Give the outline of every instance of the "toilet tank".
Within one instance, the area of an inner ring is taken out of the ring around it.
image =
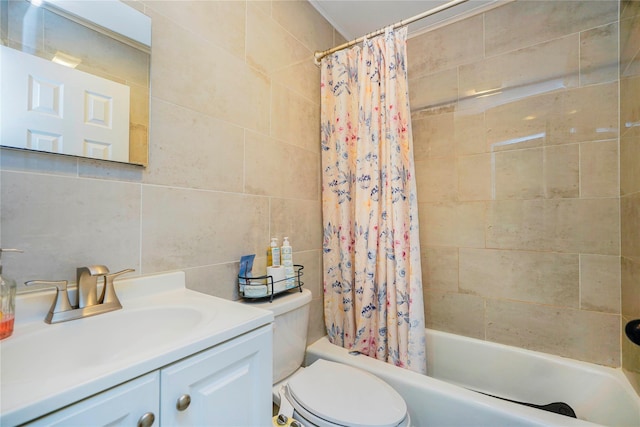
[[[309,290],[303,288],[302,292],[292,291],[275,296],[271,303],[268,299],[254,300],[246,299],[242,301],[258,308],[272,311],[274,315],[273,330],[273,384],[277,383],[293,373],[302,365],[306,348],[308,319],[312,296]]]

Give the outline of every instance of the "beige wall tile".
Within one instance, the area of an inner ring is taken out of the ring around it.
[[[488,340],[529,349],[614,367],[620,367],[620,316],[618,315],[571,309],[561,309],[557,307],[511,301],[487,300],[486,315]]]
[[[313,200],[279,199],[273,198],[270,202],[270,233],[271,237],[278,237],[280,243],[282,243],[284,237],[288,236],[294,252],[312,250],[322,247],[322,229],[316,225],[323,223],[321,222],[321,202]]]
[[[181,28],[156,13],[153,17],[154,26],[153,39],[154,53],[152,57],[152,96],[257,131],[268,132],[270,117],[270,87],[268,79],[248,66],[236,57]],[[184,55],[184,46],[189,46],[189,55]],[[171,33],[170,37],[162,36]]]
[[[614,198],[600,199],[558,199],[545,201],[544,214],[544,219],[546,239],[546,249],[561,252],[583,253],[609,255],[619,255],[620,225],[620,209],[618,199]]]
[[[425,323],[427,328],[448,332],[481,339],[485,338],[484,326],[485,304],[483,298],[471,295],[467,295],[455,293],[448,293],[432,290],[424,290],[425,316]]]
[[[636,318],[640,317],[640,286],[637,285],[640,283],[640,261],[622,256],[621,259],[621,286],[622,314],[627,317],[632,318]]]
[[[419,203],[419,215],[420,237],[421,245],[428,246],[456,246],[457,242],[457,225],[456,204],[450,202],[448,203]]]
[[[634,193],[634,195],[622,197],[620,201],[621,235],[621,251],[623,256],[637,260],[640,259],[640,238],[637,231],[640,230],[640,193]]]
[[[580,81],[582,86],[612,81],[618,80],[618,65],[619,63],[617,55],[618,37],[618,22],[613,23],[582,32],[580,35]]]
[[[622,358],[623,360],[622,365],[625,371],[630,380],[631,385],[635,387],[636,391],[640,390],[640,346],[631,342],[627,337],[626,334],[623,334],[622,341]],[[632,319],[623,317],[622,323],[624,327]]]
[[[246,53],[247,63],[263,73],[270,74],[276,71],[297,63],[304,59],[312,60],[313,52],[297,39],[280,24],[272,18],[264,14],[262,10],[251,3],[247,5],[247,16]]]
[[[270,75],[273,83],[286,87],[292,91],[304,97],[311,102],[318,104],[320,103],[320,86],[318,83],[320,80],[320,68],[306,58],[301,61],[279,70],[275,71]]]
[[[580,196],[580,184],[579,163],[580,159],[579,144],[569,144],[560,146],[550,146],[544,148],[544,194],[546,198],[576,198]]]
[[[638,52],[640,49],[640,19],[638,19],[637,15],[630,14],[620,21],[620,75],[626,77],[638,75]],[[628,4],[636,4],[632,2]]]
[[[599,255],[580,254],[580,308],[588,310],[620,314],[620,282],[621,278],[620,267],[620,257]]]
[[[282,26],[311,51],[328,49],[333,47],[333,28],[308,1],[302,0],[294,0],[296,1],[287,0],[283,1],[275,0],[272,3],[272,15],[274,20],[282,25]]]
[[[495,199],[529,199],[542,198],[544,195],[544,186],[543,175],[544,171],[543,158],[543,148],[535,148],[533,149],[504,151],[492,154],[494,160],[495,194]]]
[[[422,265],[423,287],[433,289],[450,292],[458,292],[458,248],[452,247],[422,247]]]
[[[619,194],[618,175],[618,140],[610,140],[608,141],[589,142],[580,144],[580,194],[582,198],[599,197],[614,197]]]
[[[532,95],[516,101],[488,109],[485,114],[487,150],[492,152],[540,147],[545,143],[548,131],[548,114],[554,107],[558,94],[550,94],[541,96]]]
[[[485,49],[488,56],[532,45],[548,40],[559,38],[585,28],[591,28],[612,22],[617,19],[617,3],[612,1],[583,1],[557,2],[519,1],[491,10],[485,14],[485,26],[486,34]]]
[[[640,192],[640,137],[624,137],[620,139],[620,195],[628,195],[633,193]]]
[[[574,89],[563,92],[548,117],[548,125],[549,133],[548,144],[563,144],[575,142],[594,141],[618,138],[618,82],[613,82]],[[595,98],[599,102],[592,102]]]
[[[627,137],[635,137],[640,136],[640,102],[637,96],[633,95],[640,92],[640,76],[635,77],[620,79],[620,92],[621,96],[620,101],[620,136]]]
[[[232,300],[236,300],[240,299],[238,291],[238,283],[239,261],[226,263],[196,267],[184,269],[186,278],[187,288],[203,293],[221,298]]]
[[[319,104],[313,102],[291,91],[284,86],[276,85],[272,85],[271,108],[271,136],[310,151],[320,153],[320,133],[318,129],[319,124],[320,108]]]
[[[574,254],[559,254],[539,252],[505,251],[478,249],[468,249],[460,248],[460,291],[484,297],[515,300],[575,308],[579,308],[579,267],[578,256]]]
[[[483,17],[478,15],[426,33],[408,40],[407,47],[407,55],[410,59],[408,63],[408,71],[410,75],[415,77],[447,69],[483,58]]]
[[[244,175],[244,132],[242,128],[197,112],[157,99],[152,100],[152,137],[154,142],[150,149],[151,161],[145,175],[145,182],[165,185],[237,192],[242,192]]]
[[[483,200],[491,200],[493,192],[492,165],[492,155],[488,153],[469,156],[462,156],[458,157],[458,184],[459,186],[458,191],[460,201]]]
[[[469,97],[493,91],[500,91],[499,96],[490,98],[501,99],[524,93],[533,94],[563,88],[576,87],[578,83],[578,53],[579,49],[578,34],[501,55],[490,57],[480,61],[459,66],[459,97]]]
[[[486,231],[487,248],[527,250],[543,250],[547,247],[544,230],[544,200],[506,200],[491,202],[488,207]]]
[[[22,249],[25,253],[4,261],[5,267],[13,279],[21,285],[28,280],[66,280],[75,283],[75,267],[98,264],[107,265],[113,272],[132,267],[140,274],[140,266],[137,261],[140,245],[140,201],[139,184],[30,173],[3,171],[1,181],[0,227],[2,231],[2,242],[3,246]]]
[[[412,120],[412,129],[414,145],[414,160],[418,161],[433,158],[453,156],[455,146],[453,138],[454,132],[454,116],[452,112],[447,112],[440,114],[414,114]]]
[[[239,261],[241,255],[262,252],[269,239],[268,198],[228,193],[152,186],[145,184],[142,188],[142,215],[144,219],[142,226],[142,270],[146,274],[181,268],[186,268]],[[222,221],[225,225],[220,227]]]
[[[415,77],[409,70],[409,94],[411,110],[414,111],[429,107],[437,107],[451,105],[455,105],[458,99],[458,84],[457,71],[453,69]]]
[[[281,143],[271,138],[257,133],[247,132],[245,136],[245,192],[253,194],[284,198],[294,198],[312,200],[318,200],[319,196],[320,158],[319,154],[289,144]]]
[[[485,202],[461,202],[456,207],[456,232],[457,234],[456,245],[462,247],[484,248],[486,243],[485,230],[485,226],[487,211],[487,207]]]
[[[485,117],[484,112],[477,113],[469,111],[456,111],[454,114],[454,135],[457,155],[466,155],[483,153],[487,151],[485,124]]]
[[[452,201],[457,199],[458,177],[456,162],[454,157],[445,157],[447,158],[428,159],[424,161],[416,161],[415,164],[418,200],[422,202],[429,202]]]
[[[217,45],[238,57],[244,59],[245,49],[245,29],[246,1],[219,1],[145,1],[146,7],[170,19],[184,28],[189,30],[204,40]]]

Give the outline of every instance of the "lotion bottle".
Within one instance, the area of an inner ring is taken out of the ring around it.
[[[281,247],[282,264],[284,268],[286,288],[290,289],[296,286],[295,279],[295,275],[293,259],[292,254],[292,248],[288,239],[288,237],[284,237],[282,248]]]
[[[280,248],[278,247],[277,238],[271,238],[271,241],[267,256],[267,266],[281,266]]]

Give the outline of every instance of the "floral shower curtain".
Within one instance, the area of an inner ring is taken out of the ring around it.
[[[323,228],[324,310],[329,339],[333,343],[417,372],[426,372],[423,298],[422,294],[418,221],[406,64],[406,41],[407,27],[394,31],[389,28],[384,35],[365,41],[362,46],[340,51],[324,58],[321,73],[321,115]]]

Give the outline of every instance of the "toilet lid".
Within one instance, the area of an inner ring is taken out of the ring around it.
[[[339,425],[358,427],[390,427],[399,425],[406,418],[407,408],[404,399],[389,385],[366,371],[345,365],[320,359],[288,380],[288,386],[290,394],[294,401],[293,405],[299,404],[308,411],[318,417]]]

